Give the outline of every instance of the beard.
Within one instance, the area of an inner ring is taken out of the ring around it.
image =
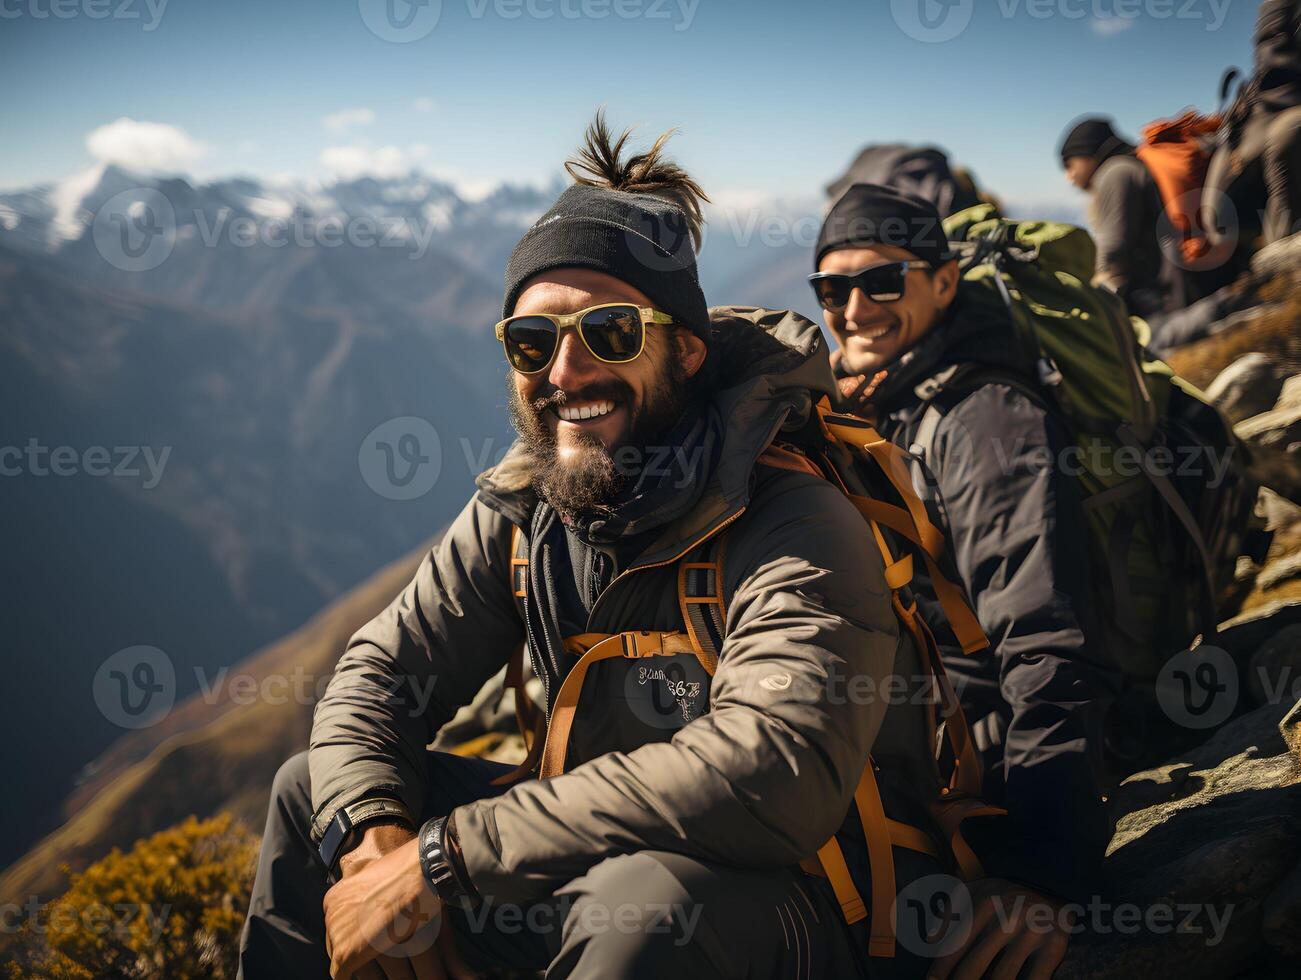
[[[683,415],[690,402],[686,372],[678,358],[670,356],[664,370],[647,391],[645,400],[634,416],[627,437],[620,445],[607,448],[598,438],[581,432],[573,433],[562,449],[545,416],[568,401],[609,400],[632,409],[634,393],[626,383],[616,380],[594,384],[569,393],[548,385],[550,391],[528,402],[521,396],[513,378],[508,379],[510,419],[532,466],[534,488],[538,495],[564,518],[611,509],[619,493],[640,472],[640,465],[629,466],[627,455],[638,461],[649,458],[646,448],[661,442]],[[629,446],[639,452],[625,453]]]

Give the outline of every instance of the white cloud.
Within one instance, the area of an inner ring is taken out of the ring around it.
[[[86,138],[86,146],[92,156],[102,163],[115,164],[136,172],[165,172],[172,173],[190,170],[206,151],[206,146],[191,138],[183,129],[166,124],[138,121],[123,117],[90,132]]]
[[[375,119],[375,114],[373,110],[368,108],[344,109],[324,116],[322,120],[324,127],[333,132],[342,132],[354,126],[364,126],[373,123]]]
[[[428,149],[418,144],[405,149],[395,146],[370,147],[354,146],[337,146],[327,148],[321,152],[320,162],[323,167],[339,179],[348,180],[364,176],[391,178],[407,175],[415,166]]]
[[[1090,26],[1094,33],[1103,37],[1110,37],[1124,32],[1135,26],[1137,19],[1130,17],[1110,16],[1108,17],[1095,17],[1090,20]]]
[[[435,103],[433,99],[427,96],[421,96],[414,99],[411,106],[412,110],[419,113],[425,113],[432,112],[435,107]]]

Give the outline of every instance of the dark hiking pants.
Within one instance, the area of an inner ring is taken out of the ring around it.
[[[442,928],[455,927],[458,946],[470,966],[485,970],[545,970],[548,977],[615,978],[851,978],[864,975],[857,932],[846,927],[828,885],[794,871],[747,871],[715,865],[672,853],[642,851],[603,860],[543,901],[524,907],[483,903],[471,910],[446,910]],[[307,759],[306,752],[290,759],[276,775],[247,921],[242,938],[240,975],[246,980],[283,980],[328,977],[322,901],[327,888],[325,871],[308,834],[312,814]],[[456,806],[502,792],[489,781],[509,768],[485,761],[429,752],[426,817],[445,814]]]

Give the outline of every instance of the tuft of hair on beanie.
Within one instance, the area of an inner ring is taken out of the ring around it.
[[[598,110],[575,157],[565,162],[565,169],[577,184],[631,193],[652,195],[675,205],[685,215],[694,246],[700,248],[704,220],[702,206],[710,200],[699,184],[678,164],[664,155],[664,147],[678,130],[672,129],[661,134],[647,151],[622,158],[634,128],[625,129],[616,139],[612,136],[603,108]]]

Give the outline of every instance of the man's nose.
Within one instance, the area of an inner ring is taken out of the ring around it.
[[[587,348],[575,330],[564,330],[561,335],[557,352],[549,372],[548,379],[553,386],[563,391],[570,392],[581,390],[585,385],[595,380],[600,371],[600,364]]]
[[[868,322],[878,317],[881,308],[879,304],[872,301],[861,288],[855,287],[852,292],[844,313],[846,320],[856,323]]]

